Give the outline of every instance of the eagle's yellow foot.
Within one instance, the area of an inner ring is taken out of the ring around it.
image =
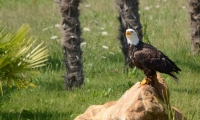
[[[142,85],[149,84],[153,81],[149,78],[144,78],[146,79],[143,79],[138,88],[142,86]]]

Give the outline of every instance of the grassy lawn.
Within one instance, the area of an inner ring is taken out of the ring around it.
[[[117,39],[118,31],[117,9],[113,0],[83,0],[80,7],[81,12],[80,19],[82,28],[89,28],[90,31],[83,31],[82,36],[86,44],[82,46],[83,53],[84,67],[85,85],[81,88],[75,88],[71,91],[65,91],[64,86],[64,80],[61,76],[65,76],[65,68],[63,62],[63,52],[60,43],[62,36],[62,31],[56,26],[61,22],[61,18],[58,5],[52,0],[0,0],[0,22],[1,26],[6,26],[5,31],[15,31],[24,23],[29,23],[32,29],[30,36],[45,42],[49,49],[50,53],[49,61],[47,66],[39,69],[41,73],[31,77],[31,81],[38,87],[34,88],[22,89],[19,90],[14,88],[10,89],[4,86],[4,95],[0,97],[0,119],[5,120],[71,120],[86,110],[90,105],[97,104],[103,104],[106,102],[116,100],[128,89],[135,83],[142,80],[144,76],[142,72],[138,70],[134,73],[132,70],[127,74],[123,74],[123,56],[120,48],[120,44]],[[163,75],[170,89],[171,105],[176,107],[186,115],[189,119],[200,120],[200,64],[200,56],[190,56],[189,17],[187,7],[187,2],[184,0],[140,0],[140,6],[141,22],[147,25],[147,32],[144,36],[150,40],[151,44],[158,48],[171,58],[183,71],[178,76],[180,80],[180,84],[176,84],[169,76]],[[108,32],[107,36],[101,35],[104,31]],[[52,36],[58,36],[58,39],[51,39]],[[106,45],[108,49],[101,47]]]

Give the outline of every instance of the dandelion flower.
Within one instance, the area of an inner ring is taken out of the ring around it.
[[[30,88],[31,87],[35,87],[34,88],[36,87],[35,84],[31,83],[29,83]]]

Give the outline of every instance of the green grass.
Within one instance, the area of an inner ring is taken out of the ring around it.
[[[117,40],[118,30],[117,10],[115,7],[114,1],[100,0],[84,0],[80,5],[81,13],[80,19],[82,28],[91,28],[90,32],[83,31],[82,36],[87,44],[82,47],[84,64],[85,85],[81,88],[75,88],[71,91],[65,91],[64,86],[64,81],[61,76],[65,75],[65,68],[62,62],[63,58],[62,49],[59,42],[62,37],[62,32],[54,25],[61,22],[61,18],[58,5],[53,2],[55,1],[39,0],[12,0],[8,1],[4,0],[0,0],[0,11],[1,25],[6,27],[6,31],[15,31],[24,23],[29,23],[32,29],[31,36],[45,42],[50,51],[50,59],[48,65],[45,67],[40,69],[41,74],[32,76],[31,81],[38,87],[18,90],[14,88],[10,89],[4,86],[4,96],[1,96],[0,103],[0,119],[5,120],[25,120],[29,119],[40,120],[71,120],[86,110],[90,105],[99,104],[119,99],[121,95],[135,83],[143,79],[145,75],[140,71],[136,71],[135,76],[123,73],[123,56],[120,47],[119,41]],[[172,106],[176,107],[181,111],[189,118],[195,120],[200,120],[200,83],[199,79],[200,65],[200,56],[196,56],[194,57],[189,55],[190,45],[188,12],[189,11],[182,6],[187,6],[187,2],[179,0],[176,1],[172,0],[140,0],[140,6],[141,22],[147,22],[147,34],[151,44],[158,48],[171,58],[182,70],[181,74],[177,76],[180,78],[180,84],[176,84],[169,76],[163,75],[170,89],[170,97]],[[101,28],[108,32],[108,36],[102,36],[101,32],[103,31]],[[55,40],[51,40],[50,37],[56,35],[59,37]],[[107,49],[101,48],[104,44],[110,48]],[[146,6],[151,8],[149,10],[145,10]],[[91,7],[84,7],[89,4]],[[44,31],[43,30],[44,28],[50,28]]]

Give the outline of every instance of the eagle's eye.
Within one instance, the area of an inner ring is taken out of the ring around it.
[[[132,33],[133,33],[133,31],[129,31]]]

